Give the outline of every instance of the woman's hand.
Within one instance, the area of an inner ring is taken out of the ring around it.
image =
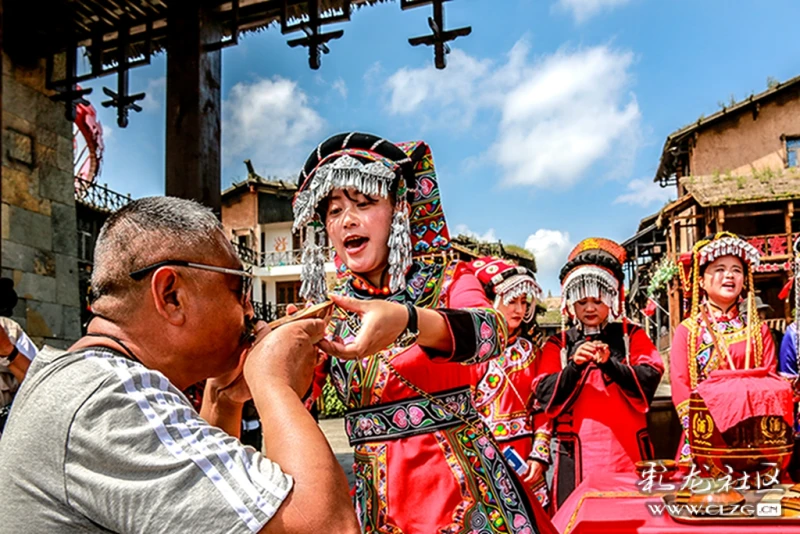
[[[242,405],[247,401],[251,399],[251,394],[243,374],[244,362],[246,358],[246,352],[243,352],[236,368],[222,375],[208,379],[204,391],[204,395],[209,397],[213,402],[225,402],[236,405]]]
[[[608,345],[604,343],[600,342],[594,342],[595,350],[594,361],[599,364],[603,364],[607,362],[610,356],[610,350]]]
[[[576,365],[582,365],[589,362],[594,361],[595,353],[595,347],[593,343],[589,342],[584,342],[586,343],[581,344],[573,355],[572,358]]]
[[[329,296],[336,306],[359,315],[361,319],[361,328],[353,342],[346,344],[339,341],[324,339],[318,343],[318,347],[329,355],[348,360],[365,358],[386,348],[397,340],[398,336],[406,329],[408,322],[408,310],[401,304],[379,300],[362,301],[353,298],[335,295]]]
[[[531,486],[537,481],[544,476],[546,468],[543,463],[533,459],[528,459],[527,462],[528,466],[528,470],[524,476],[523,481],[526,485]]]

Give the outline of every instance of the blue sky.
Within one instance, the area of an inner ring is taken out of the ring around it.
[[[667,134],[719,109],[719,103],[766,90],[767,76],[783,81],[800,74],[796,35],[800,5],[797,1],[667,0],[456,0],[445,5],[446,28],[472,25],[472,35],[453,42],[447,70],[435,71],[430,47],[409,47],[407,38],[427,34],[430,6],[402,12],[398,1],[359,10],[342,27],[345,36],[332,43],[319,71],[309,70],[305,48],[290,49],[278,28],[240,38],[240,45],[223,51],[223,188],[247,175],[242,160],[250,157],[262,175],[294,178],[309,152],[328,135],[353,130],[372,132],[395,141],[424,139],[432,148],[443,191],[443,204],[451,229],[525,246],[537,254],[542,285],[558,294],[557,272],[572,246],[584,237],[603,236],[622,241],[634,233],[641,218],[660,209],[671,193],[651,184]],[[127,129],[118,129],[113,111],[100,107],[103,84],[116,89],[113,76],[87,84],[105,131],[106,152],[100,182],[135,197],[164,193],[165,56],[159,56],[148,66],[131,72],[131,92],[148,91],[143,113],[132,115]]]

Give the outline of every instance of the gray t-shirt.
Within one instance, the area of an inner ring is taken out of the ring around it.
[[[122,533],[189,532],[257,532],[273,516],[293,486],[293,479],[267,458],[200,418],[184,395],[162,375],[109,349],[91,349],[68,353],[46,348],[37,355],[17,395],[0,444],[0,533],[39,532],[118,532]]]

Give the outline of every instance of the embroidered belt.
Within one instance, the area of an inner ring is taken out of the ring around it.
[[[394,440],[463,424],[467,421],[480,425],[479,419],[472,405],[470,387],[462,387],[429,395],[430,398],[416,397],[386,404],[374,405],[352,410],[345,414],[345,427],[351,446],[367,442]]]

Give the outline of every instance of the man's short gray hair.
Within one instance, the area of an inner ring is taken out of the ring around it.
[[[220,251],[219,233],[224,228],[211,210],[194,201],[172,197],[161,196],[137,199],[123,207],[109,217],[101,229],[95,246],[93,270],[91,280],[93,300],[103,296],[121,296],[135,284],[128,274],[157,262],[169,259],[197,260]]]

